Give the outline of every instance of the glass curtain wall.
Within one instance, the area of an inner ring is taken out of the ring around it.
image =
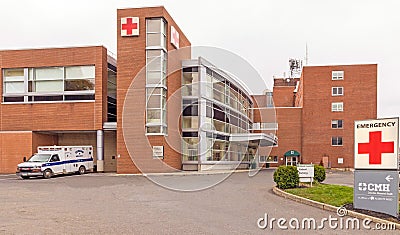
[[[108,66],[108,70],[107,91],[107,122],[117,122],[117,74],[116,67],[109,65]]]
[[[192,157],[193,153],[199,150],[199,133],[196,131],[202,131],[206,132],[206,142],[202,141],[201,144],[206,144],[207,152],[199,154],[205,154],[204,160],[209,161],[245,161],[249,159],[247,153],[247,144],[233,143],[229,141],[230,134],[249,133],[249,129],[252,125],[252,108],[251,110],[252,102],[248,96],[220,73],[209,68],[200,66],[201,67],[189,67],[183,68],[182,85],[183,106],[182,127],[184,141],[183,148],[183,161],[197,161],[198,157]],[[205,113],[201,112],[198,104],[202,102],[205,106]],[[206,70],[204,79],[199,77],[201,68]],[[196,133],[188,137],[186,132],[194,133]],[[200,94],[200,87],[203,87],[203,94]],[[200,119],[202,120],[201,129],[199,125]]]

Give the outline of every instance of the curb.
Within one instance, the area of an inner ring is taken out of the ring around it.
[[[324,210],[333,212],[337,212],[340,207],[338,207],[319,202],[305,198],[295,195],[286,192],[274,186],[272,189],[275,194],[282,197],[308,205]],[[355,218],[364,219],[368,219],[375,223],[386,224],[394,224],[396,228],[396,229],[400,229],[400,223],[390,221],[378,218],[360,213],[348,210],[347,211],[347,215],[345,216],[350,216]]]
[[[209,175],[229,174],[238,173],[252,172],[256,170],[243,169],[245,170],[239,170],[219,171],[206,171],[200,172],[196,171],[186,172],[183,171],[179,172],[159,173],[146,173],[128,174],[115,174],[115,176],[190,176]],[[258,171],[263,171],[268,169],[262,169]]]

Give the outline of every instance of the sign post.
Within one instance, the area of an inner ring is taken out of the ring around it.
[[[354,179],[354,208],[371,210],[388,214],[397,217],[398,215],[398,194],[399,190],[398,153],[399,118],[388,118],[384,119],[355,121],[354,150],[354,162],[355,166]]]
[[[314,177],[314,165],[312,164],[299,164],[298,163],[297,168],[299,175],[299,181],[302,182],[310,182],[312,188],[312,184]]]

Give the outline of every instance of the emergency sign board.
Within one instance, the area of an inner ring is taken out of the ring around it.
[[[396,118],[391,118],[372,120],[355,121],[354,148],[354,169],[377,169],[398,170],[398,143],[399,121],[399,117]]]

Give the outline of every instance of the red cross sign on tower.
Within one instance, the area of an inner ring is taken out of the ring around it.
[[[381,164],[382,160],[382,153],[394,153],[394,142],[382,142],[382,131],[376,131],[374,132],[370,132],[369,135],[369,143],[359,143],[358,146],[358,153],[361,154],[369,154],[369,164]]]
[[[180,45],[179,47],[179,42],[180,38],[179,33],[175,28],[174,26],[171,26],[171,44],[177,49],[179,49]]]
[[[355,123],[354,146],[354,169],[378,169],[397,170],[399,165],[398,158],[398,151],[399,145],[398,141],[399,137],[399,118],[386,118],[384,119],[356,121]]]
[[[139,34],[139,17],[124,17],[126,18],[121,18],[121,36],[138,36]]]

